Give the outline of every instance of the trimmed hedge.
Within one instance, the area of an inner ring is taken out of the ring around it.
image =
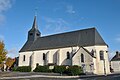
[[[19,66],[21,67],[17,67],[13,68],[13,71],[26,72],[31,72],[31,67],[29,66]]]
[[[53,71],[49,69],[49,66],[38,66],[32,71],[37,72],[51,72]]]
[[[51,72],[63,74],[72,75],[70,76],[83,75],[84,74],[82,68],[79,66],[54,66],[54,69],[53,70],[49,69],[49,66],[38,66],[32,71],[37,72]],[[30,72],[31,71],[31,67],[29,66],[19,66],[21,67],[16,67],[12,69],[13,71],[26,72]],[[66,67],[67,67],[67,68],[66,69]]]
[[[17,67],[13,67],[12,70],[13,71],[17,71]]]
[[[69,66],[69,67],[65,72],[66,74],[74,76],[78,75],[83,74],[83,71],[81,67],[79,66]]]
[[[66,69],[66,66],[54,66],[53,72],[56,73],[64,73]]]

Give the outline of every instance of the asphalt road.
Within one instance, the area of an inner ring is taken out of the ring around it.
[[[37,73],[33,72],[0,72],[0,80],[120,80],[120,74],[113,74],[105,76],[99,76],[95,75],[97,76],[93,75],[94,76],[90,75],[92,76],[86,75],[84,75],[79,77],[78,75],[78,77],[74,76],[76,77],[72,76],[72,77],[64,75],[62,77],[60,74],[56,73],[39,73],[35,72]]]

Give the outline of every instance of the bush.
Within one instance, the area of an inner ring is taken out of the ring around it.
[[[65,72],[66,74],[74,76],[78,75],[83,74],[83,71],[81,67],[77,66],[69,66],[69,67]]]
[[[17,68],[19,67],[14,67],[13,66],[12,71],[17,71]]]
[[[66,69],[66,66],[54,66],[53,72],[56,73],[64,73]]]
[[[51,72],[53,71],[49,69],[49,66],[38,66],[32,71],[37,72]]]
[[[13,71],[26,72],[31,72],[31,67],[29,66],[19,66],[21,67],[16,67],[12,69]]]

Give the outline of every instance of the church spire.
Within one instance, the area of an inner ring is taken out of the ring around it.
[[[37,19],[37,10],[38,10],[36,6],[35,11],[35,13],[34,20],[32,28],[34,29],[38,29],[37,22],[36,17]]]
[[[36,21],[36,17],[35,15],[33,24],[32,29],[38,29],[37,22]]]
[[[36,18],[36,17],[35,15],[32,27],[29,31],[28,34],[28,40],[30,41],[34,41],[38,39],[41,35],[40,31],[38,29]]]

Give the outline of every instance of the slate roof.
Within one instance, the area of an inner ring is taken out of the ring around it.
[[[120,61],[120,57],[119,57],[115,55],[111,60],[112,61]]]
[[[92,53],[92,52],[90,52],[85,48],[81,46],[82,47],[78,47],[80,48],[71,56],[74,57],[74,56],[80,49],[81,48],[85,50],[91,57],[96,58]],[[95,52],[93,52],[93,53],[94,53]]]
[[[89,55],[95,58],[97,58],[93,55],[94,53],[93,51],[93,53],[88,51],[86,48],[82,47]]]
[[[120,53],[118,53],[110,60],[113,61],[120,61]]]
[[[97,28],[87,28],[89,29],[85,29],[74,31],[63,33],[51,35],[47,36],[39,37],[37,40],[33,42],[27,41],[20,51],[20,52],[31,51],[41,50],[52,49],[61,48],[68,47],[79,46],[83,46],[83,47],[87,46],[102,45],[107,45],[102,38],[96,29]]]

